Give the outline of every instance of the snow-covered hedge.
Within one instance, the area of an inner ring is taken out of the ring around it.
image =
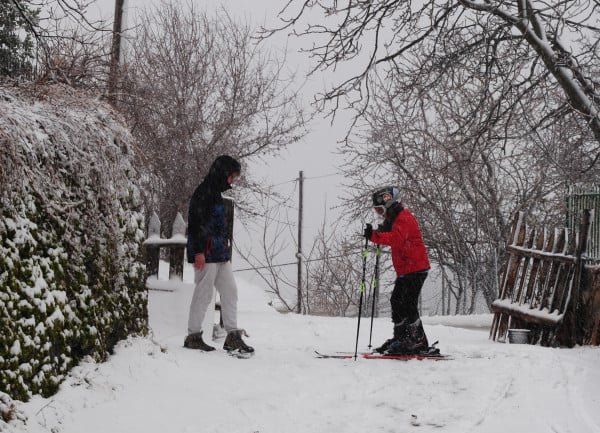
[[[141,244],[144,236],[140,194],[135,184],[136,174],[132,168],[131,136],[120,117],[105,103],[64,86],[12,86],[5,83],[0,85],[0,390],[19,400],[26,400],[33,394],[52,395],[70,368],[86,355],[104,359],[116,342],[131,333],[144,333],[147,326],[147,297],[144,285],[144,266],[141,259]]]

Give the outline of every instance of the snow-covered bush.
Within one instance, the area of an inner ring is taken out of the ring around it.
[[[135,183],[136,175],[132,168],[131,136],[119,116],[105,103],[64,86],[0,86],[0,288],[0,390],[19,400],[26,400],[33,394],[49,395],[55,392],[68,370],[86,355],[104,359],[116,342],[130,333],[145,332],[147,325],[147,304],[141,246],[144,234],[140,195]]]

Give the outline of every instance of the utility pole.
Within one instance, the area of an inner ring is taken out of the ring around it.
[[[302,313],[302,230],[303,208],[303,183],[304,179],[303,175],[303,171],[299,171],[299,198],[298,231],[298,239],[297,243],[298,247],[296,256],[298,261],[297,266],[297,313]],[[308,300],[308,293],[307,295],[307,302]]]
[[[121,41],[123,22],[123,13],[125,0],[115,0],[115,7],[113,28],[110,66],[108,88],[108,98],[111,103],[115,103],[115,95],[118,76],[118,70],[121,52]]]

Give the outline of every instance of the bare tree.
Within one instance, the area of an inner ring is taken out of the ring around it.
[[[362,257],[358,253],[361,249],[360,245],[346,238],[340,238],[339,222],[335,224],[328,231],[325,220],[314,241],[311,251],[306,261],[307,285],[305,293],[305,310],[310,313],[337,316],[353,315],[357,313],[359,301],[362,264]],[[365,299],[365,307],[369,304],[369,300]]]
[[[411,69],[416,51],[430,60],[420,72],[427,75],[431,67],[451,67],[473,56],[484,57],[486,68],[480,72],[490,77],[503,75],[502,65],[526,61],[530,69],[512,85],[525,94],[550,80],[563,91],[564,109],[577,113],[591,131],[596,143],[594,164],[600,156],[600,122],[597,73],[599,64],[598,49],[600,31],[596,19],[600,5],[597,0],[577,0],[554,2],[531,0],[506,1],[502,0],[348,0],[344,1],[290,0],[280,14],[284,23],[281,29],[293,29],[297,35],[310,37],[313,46],[308,49],[317,62],[315,69],[337,68],[341,63],[349,63],[358,72],[340,81],[322,96],[322,101],[337,100],[343,96],[350,98],[350,103],[363,113],[368,105],[372,93],[367,78],[382,65],[390,78]],[[267,36],[280,29],[263,32]],[[538,78],[547,75],[540,83]]]
[[[356,315],[358,307],[362,260],[360,242],[356,242],[359,237],[356,233],[343,233],[339,226],[344,223],[341,219],[332,225],[325,216],[320,229],[308,251],[302,258],[304,276],[301,297],[301,309],[297,305],[297,283],[293,278],[293,272],[286,272],[286,268],[297,262],[286,262],[285,253],[294,249],[297,245],[289,245],[295,242],[295,223],[290,220],[288,210],[297,210],[288,204],[294,191],[287,197],[282,197],[271,189],[267,194],[256,192],[255,197],[260,210],[252,220],[242,221],[254,242],[249,247],[239,248],[236,244],[236,251],[242,258],[259,276],[267,287],[266,291],[275,298],[280,310],[288,312],[301,311],[306,314],[318,314],[336,316]],[[362,314],[366,313],[371,298],[370,283]],[[370,253],[368,267],[372,269],[374,256]],[[386,261],[383,260],[382,270],[386,269]]]
[[[366,191],[387,182],[401,185],[406,203],[418,214],[433,258],[442,268],[457,312],[472,312],[478,295],[489,304],[495,297],[495,279],[512,212],[525,209],[532,219],[559,221],[563,212],[561,193],[570,181],[592,181],[597,174],[600,136],[598,109],[598,34],[595,19],[599,5],[597,1],[579,0],[565,2],[470,0],[422,1],[378,0],[316,1],[290,0],[282,12],[284,27],[315,42],[307,49],[316,60],[315,69],[341,69],[348,64],[350,72],[319,98],[322,104],[332,100],[334,112],[343,97],[357,110],[353,135],[349,131],[343,153],[348,156],[347,173],[354,181],[355,194],[351,210],[352,218],[363,217]]]
[[[105,21],[90,18],[89,7],[96,1],[64,0],[9,0],[9,5],[16,10],[23,23],[23,27],[27,33],[32,35],[35,41],[35,77],[47,81],[62,82],[73,86],[98,88],[103,85],[106,78],[110,52],[110,28]]]
[[[151,203],[159,206],[161,220],[170,221],[175,217],[177,211],[186,208],[189,197],[200,179],[206,174],[210,164],[217,155],[227,153],[242,159],[277,151],[302,137],[304,120],[302,110],[296,103],[296,94],[291,85],[291,77],[284,77],[283,62],[254,43],[250,26],[235,21],[223,10],[212,16],[194,9],[192,4],[163,3],[159,7],[142,13],[137,32],[127,63],[120,106],[126,113],[139,145],[140,164],[148,171],[145,180]]]
[[[254,197],[260,210],[252,220],[242,220],[246,230],[256,242],[252,242],[244,248],[240,248],[236,242],[236,251],[241,257],[259,276],[266,285],[266,292],[276,299],[277,308],[282,311],[289,312],[296,311],[296,306],[290,300],[296,288],[296,284],[285,272],[284,267],[294,263],[283,263],[281,258],[284,251],[289,250],[289,246],[285,239],[292,236],[293,224],[286,220],[285,212],[282,212],[282,198],[271,189],[267,190],[255,191]]]
[[[364,135],[354,143],[351,139],[344,148],[344,153],[351,156],[346,167],[348,176],[355,179],[354,217],[360,217],[366,191],[381,185],[374,178],[400,185],[405,203],[418,215],[433,261],[441,266],[448,288],[454,299],[455,313],[474,312],[478,295],[488,305],[496,298],[496,276],[501,269],[503,245],[508,233],[511,216],[518,210],[526,211],[531,218],[546,223],[562,223],[564,212],[562,194],[570,182],[595,179],[597,168],[583,174],[581,167],[589,162],[589,131],[576,113],[564,108],[556,89],[539,86],[529,90],[526,98],[503,77],[495,78],[481,73],[480,57],[472,57],[461,65],[429,74],[407,74],[370,82],[373,93],[370,107],[364,112]],[[506,65],[509,78],[521,75],[525,63]]]
[[[40,51],[37,78],[43,82],[61,82],[73,87],[92,89],[100,93],[105,91],[108,70],[109,34],[104,32],[88,31],[81,28],[64,29],[56,28],[54,37],[46,39],[44,43],[44,49]]]

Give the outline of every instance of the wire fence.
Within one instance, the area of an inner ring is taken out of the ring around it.
[[[595,263],[600,263],[600,185],[590,187],[572,186],[568,188],[566,197],[567,219],[567,227],[572,230],[577,230],[577,225],[581,219],[582,212],[586,209],[592,209],[594,212],[592,216],[590,236],[587,251],[588,261]]]

